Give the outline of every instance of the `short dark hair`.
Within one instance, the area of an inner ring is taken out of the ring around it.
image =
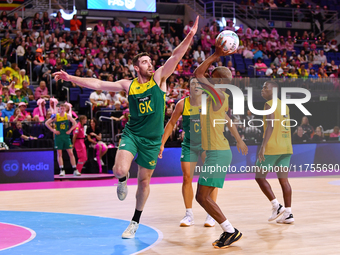
[[[228,67],[222,66],[217,66],[219,67],[215,67],[211,73],[211,75],[212,77],[215,72],[217,76],[216,79],[217,77],[220,78],[225,78],[229,79],[229,83],[230,83],[232,79],[232,74]]]
[[[146,56],[150,57],[150,56],[147,52],[144,52],[140,53],[135,56],[134,56],[133,60],[133,64],[134,66],[138,66],[138,64],[139,58],[140,58],[144,56]]]

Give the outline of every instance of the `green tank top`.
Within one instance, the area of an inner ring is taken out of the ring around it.
[[[191,106],[190,103],[190,97],[186,97],[184,100],[184,104],[182,116],[183,120],[183,128],[184,132],[185,132],[183,141],[185,144],[192,145],[197,145],[201,144],[201,135],[200,114],[200,106]]]
[[[64,116],[62,116],[58,113],[57,112],[56,119],[56,130],[59,131],[60,131],[60,135],[64,135],[68,136],[69,135],[65,133],[69,130],[69,120],[68,120],[66,112],[65,111]]]
[[[130,85],[128,96],[130,115],[129,120],[125,127],[124,131],[137,136],[150,139],[160,139],[164,131],[165,102],[166,93],[161,90],[158,85],[154,80],[153,75],[148,82],[141,84],[139,83],[137,77],[132,81]]]

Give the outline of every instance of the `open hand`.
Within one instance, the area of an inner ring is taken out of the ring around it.
[[[53,74],[55,81],[61,80],[70,81],[70,75],[69,75],[65,72],[62,70],[58,71],[60,72],[56,72]]]
[[[258,158],[260,163],[263,161],[264,163],[265,159],[264,155],[265,151],[265,148],[261,146],[261,147],[258,154]]]
[[[193,26],[190,31],[188,35],[190,34],[190,35],[194,36],[196,34],[198,27],[199,16],[198,15]]]
[[[248,148],[244,142],[242,141],[239,142],[238,141],[236,145],[239,153],[240,151],[242,154],[243,155],[247,155],[248,153]]]
[[[223,38],[221,37],[219,37],[217,41],[216,39],[215,46],[215,54],[217,54],[219,56],[227,56],[235,53],[236,51],[237,53],[237,49],[234,51],[229,50],[225,50],[224,47],[227,41],[224,41],[222,45],[222,42]]]

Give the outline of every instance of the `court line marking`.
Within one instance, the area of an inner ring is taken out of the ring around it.
[[[130,254],[133,255],[138,254],[145,251],[150,249],[156,246],[157,244],[158,246],[158,243],[162,241],[163,237],[163,233],[158,229],[148,225],[142,224],[143,225],[148,227],[154,230],[158,233],[158,239],[151,245],[147,247],[140,251],[138,251],[134,253]]]
[[[140,253],[150,249],[155,246],[160,242],[162,241],[163,237],[163,233],[158,229],[154,227],[145,224],[141,224],[152,229],[156,231],[158,235],[158,239],[151,245],[147,247],[140,251],[135,252],[137,253],[132,253],[131,255],[139,254]],[[98,217],[103,218],[111,219],[115,219],[130,222],[127,220],[117,218],[113,218],[102,216],[89,215],[81,214],[64,213],[52,212],[48,212],[30,211],[15,211],[18,212],[29,212],[42,213],[61,214],[77,215],[82,216]],[[35,238],[36,234],[32,229],[32,232],[30,233],[34,232],[34,236],[31,240],[31,238],[20,244],[7,248],[0,250],[1,251],[7,249],[12,248],[30,241]],[[21,227],[23,226],[8,223],[4,223],[4,224],[8,224]],[[30,231],[31,231],[31,229],[24,227],[23,227]],[[10,211],[5,210],[8,212]]]
[[[31,237],[23,242],[20,243],[3,249],[0,249],[0,251],[4,251],[4,250],[16,247],[24,244],[32,240],[36,237],[36,232],[33,230],[29,228],[19,225],[18,225],[4,222],[0,222],[0,223],[14,226],[23,228],[27,230],[31,233]]]

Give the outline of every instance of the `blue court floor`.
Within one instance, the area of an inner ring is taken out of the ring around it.
[[[9,211],[0,211],[0,221],[3,223],[15,224],[33,230],[36,234],[35,238],[28,242],[18,246],[0,251],[0,255],[16,255],[20,254],[35,255],[48,254],[59,255],[87,255],[108,254],[106,255],[118,254],[134,254],[147,249],[158,241],[162,240],[162,233],[155,229],[141,224],[137,232],[135,239],[122,239],[121,235],[128,225],[128,221],[118,219],[92,216],[70,214],[35,212]],[[0,233],[0,242],[2,238],[7,233]]]

